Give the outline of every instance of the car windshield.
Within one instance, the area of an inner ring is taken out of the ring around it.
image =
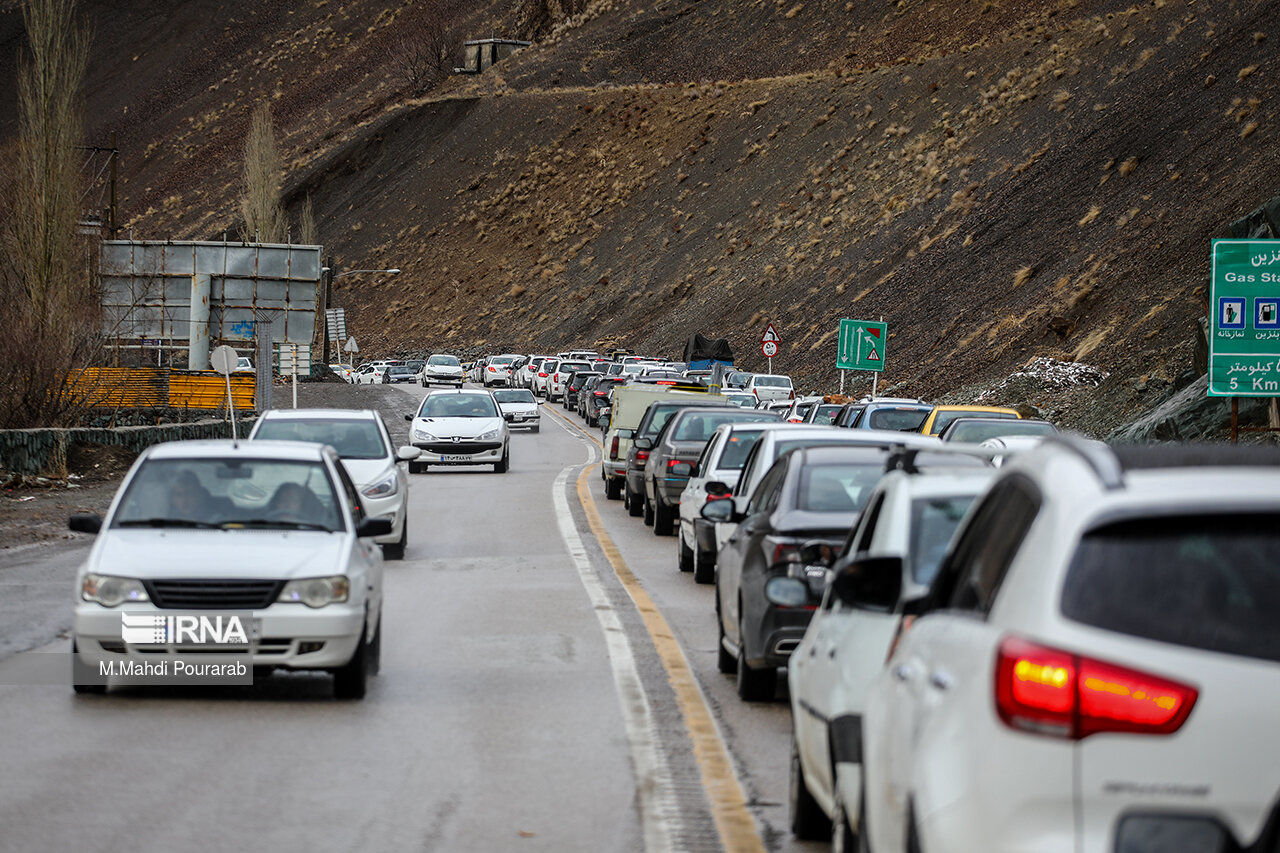
[[[764,413],[728,409],[711,412],[686,413],[673,427],[674,433],[671,438],[676,441],[708,441],[720,425],[728,423],[742,423],[774,421],[774,418]]]
[[[535,404],[536,400],[531,391],[527,389],[498,389],[493,392],[494,397],[498,403],[524,403]]]
[[[496,408],[493,397],[489,394],[447,394],[432,394],[425,398],[418,414],[420,418],[495,418],[500,416]]]
[[[514,356],[499,356],[501,357],[496,357],[490,360],[489,364],[496,366],[508,366],[518,358]]]
[[[816,512],[855,512],[860,510],[868,495],[882,477],[884,466],[883,460],[878,459],[870,463],[825,463],[817,465],[807,465],[801,473],[797,505],[799,509]]]
[[[376,422],[370,418],[354,419],[321,418],[313,419],[265,417],[253,436],[255,440],[279,440],[311,442],[332,445],[342,459],[375,459],[390,456],[390,451]]]
[[[1082,538],[1063,585],[1061,610],[1065,618],[1108,631],[1207,651],[1280,662],[1280,538],[1280,513],[1235,513],[1227,515],[1170,517],[1121,521],[1092,531]]]
[[[740,394],[724,394],[725,398],[731,401],[733,404],[743,408],[753,408],[756,401],[752,396]]]
[[[591,366],[583,362],[567,362],[561,362],[558,367],[559,372],[568,373],[587,369]]]
[[[762,387],[790,388],[792,385],[790,378],[785,376],[756,376],[754,382],[755,386]]]
[[[871,429],[897,431],[919,431],[928,415],[930,410],[914,408],[879,408],[871,411],[869,415],[865,415],[860,419],[859,427],[865,419],[867,427]]]
[[[912,578],[918,583],[927,585],[932,582],[954,532],[973,500],[973,496],[967,495],[916,499],[912,504],[909,561]]]
[[[189,458],[145,461],[132,478],[113,518],[113,527],[252,527],[335,531],[343,528],[333,486],[325,466],[319,462],[261,459]]]
[[[1026,436],[1044,436],[1054,434],[1058,431],[1050,423],[1042,421],[1007,420],[1002,423],[978,422],[957,422],[948,432],[947,441],[979,443],[992,438],[1017,435]]]
[[[1011,412],[1001,412],[964,410],[939,411],[932,426],[933,433],[939,433],[954,420],[965,417],[997,418],[1002,419],[1019,419],[1018,414]]]
[[[812,418],[812,422],[824,425],[832,424],[843,406],[836,404],[823,404],[818,407]]]
[[[395,365],[390,367],[387,372],[391,375],[412,375],[415,371],[412,367],[408,366]]]
[[[750,451],[761,435],[760,431],[735,430],[729,435],[721,452],[720,458],[715,466],[717,470],[741,470]]]
[[[440,366],[461,367],[460,361],[455,357],[451,355],[433,355],[428,360],[428,364],[434,366]]]

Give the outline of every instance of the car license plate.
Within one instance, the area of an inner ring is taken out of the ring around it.
[[[453,454],[446,454],[441,456],[444,462],[466,462],[471,460],[471,455]]]

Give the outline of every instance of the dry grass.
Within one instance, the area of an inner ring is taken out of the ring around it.
[[[1093,205],[1078,222],[1079,227],[1085,226],[1095,221],[1101,213],[1101,208],[1097,205]]]
[[[1014,276],[1012,285],[1014,289],[1022,287],[1033,277],[1035,270],[1034,266],[1028,265],[1018,270]]]

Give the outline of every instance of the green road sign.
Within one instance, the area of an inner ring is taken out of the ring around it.
[[[1212,272],[1210,296],[1209,369],[1208,396],[1280,397],[1280,240],[1214,240],[1212,247]]]
[[[841,319],[839,323],[837,361],[836,365],[838,369],[875,371],[884,371],[885,351],[887,340],[887,324],[882,322]]]

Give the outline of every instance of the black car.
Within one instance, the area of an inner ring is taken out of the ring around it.
[[[734,522],[738,525],[717,556],[716,602],[719,642],[718,666],[721,672],[736,672],[738,696],[749,702],[774,698],[778,667],[783,666],[803,636],[818,601],[817,593],[807,605],[787,607],[769,602],[764,594],[767,581],[776,576],[807,577],[808,554],[817,549],[839,550],[862,507],[882,475],[890,451],[884,447],[834,446],[800,448],[782,455],[764,475],[740,512],[731,498],[708,501],[701,512],[706,519]]]
[[[697,461],[718,427],[726,423],[777,422],[776,414],[762,410],[746,410],[733,406],[693,407],[675,412],[656,437],[643,476],[645,501],[644,514],[647,523],[652,523],[655,535],[670,535],[679,516],[679,502]]]
[[[862,413],[866,408],[867,404],[863,402],[845,404],[830,423],[834,426],[845,428],[851,428],[857,423]]]
[[[601,426],[601,411],[610,407],[610,395],[612,390],[625,382],[625,378],[621,376],[612,376],[606,375],[592,379],[580,394],[580,401],[579,410],[587,424],[591,426]]]
[[[565,388],[562,398],[562,404],[565,410],[572,410],[576,408],[579,394],[583,387],[589,379],[604,375],[598,372],[579,370],[572,373],[565,384]]]
[[[676,395],[680,399],[662,400],[650,404],[633,433],[631,445],[626,458],[624,493],[624,505],[631,516],[638,517],[644,514],[644,471],[654,439],[671,416],[680,409],[692,406],[708,407],[721,406],[732,406],[731,402],[718,395],[691,395]],[[645,518],[645,524],[652,524],[652,516]]]
[[[388,366],[383,375],[382,381],[384,384],[408,382],[412,382],[416,381],[416,372],[411,366],[404,364],[397,364]]]

